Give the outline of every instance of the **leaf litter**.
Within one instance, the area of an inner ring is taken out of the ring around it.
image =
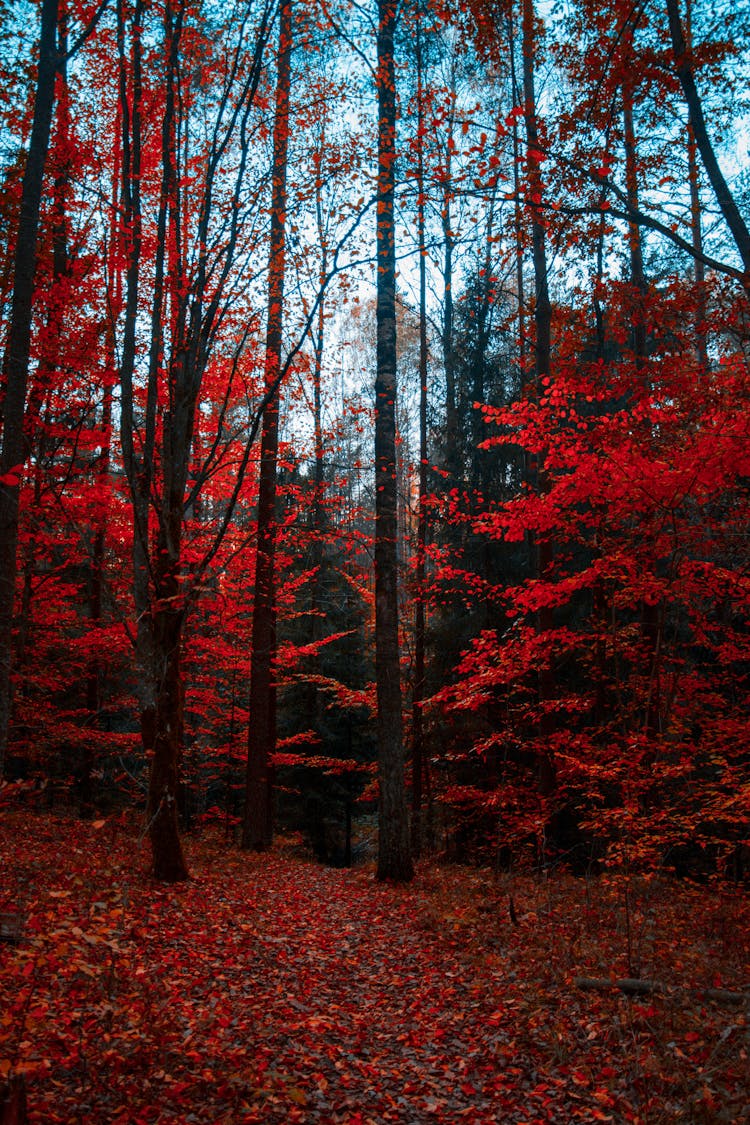
[[[748,909],[741,895],[711,888],[628,886],[631,933],[623,934],[622,889],[614,878],[593,883],[561,876],[552,881],[425,866],[407,889],[376,884],[369,869],[325,869],[282,847],[265,856],[241,854],[209,835],[189,842],[192,881],[176,889],[157,886],[146,876],[147,854],[135,828],[113,818],[105,826],[11,812],[0,823],[0,909],[24,915],[23,940],[0,946],[0,1079],[25,1074],[31,1125],[115,1125],[320,1123],[324,1125],[474,1125],[610,1121],[654,1125],[750,1122],[747,1012],[666,993],[657,997],[583,993],[572,983],[578,974],[616,978],[626,973],[625,950],[639,954],[641,972],[673,984],[748,986]]]

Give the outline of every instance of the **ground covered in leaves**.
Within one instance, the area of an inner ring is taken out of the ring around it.
[[[270,856],[244,856],[210,835],[187,842],[193,879],[175,890],[156,886],[146,875],[149,853],[135,826],[115,819],[93,825],[13,810],[0,819],[0,914],[22,917],[21,940],[0,942],[0,1078],[25,1073],[31,1125],[158,1123],[347,1123],[351,1125],[611,1122],[678,1123],[750,1122],[747,1006],[715,1003],[685,988],[750,989],[750,911],[740,890],[666,885],[659,881],[540,879],[425,866],[409,889],[377,885],[368,869],[349,871],[322,868],[281,847]],[[666,993],[643,997],[578,989],[575,976],[620,977],[637,975],[668,985]]]

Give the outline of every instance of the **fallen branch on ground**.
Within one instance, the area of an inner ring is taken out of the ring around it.
[[[598,991],[611,991],[618,990],[630,995],[657,994],[686,997],[709,1000],[725,1005],[739,1005],[750,1002],[750,992],[735,991],[719,988],[686,988],[678,986],[669,986],[661,982],[631,978],[612,979],[602,978],[575,977],[572,982],[578,989]]]

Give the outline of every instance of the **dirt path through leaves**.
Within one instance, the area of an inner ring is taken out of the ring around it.
[[[577,970],[573,947],[592,927],[580,923],[569,895],[543,913],[526,912],[512,928],[499,893],[483,902],[469,872],[449,876],[465,897],[444,898],[440,873],[425,871],[408,890],[376,885],[369,871],[331,871],[289,855],[247,856],[208,840],[191,843],[192,882],[166,891],[143,876],[147,855],[135,836],[111,822],[93,826],[14,813],[0,820],[0,912],[18,908],[25,914],[25,940],[0,946],[0,1079],[19,1071],[27,1076],[31,1125],[292,1125],[423,1125],[555,1123],[607,1121],[648,1125],[744,1122],[747,1030],[742,1013],[673,1012],[617,997],[574,994],[567,974]]]
[[[185,1081],[185,1047],[198,1040],[202,1058],[190,1061],[206,1079],[208,1072],[238,1121],[402,1122],[414,1125],[434,1120],[492,1122],[515,1101],[519,1114],[505,1120],[542,1120],[521,1070],[507,1071],[506,1040],[499,1027],[495,1000],[487,986],[438,935],[429,935],[416,916],[410,893],[376,886],[363,874],[335,871],[274,857],[250,862],[251,870],[238,871],[231,887],[213,888],[206,872],[180,901],[167,899],[148,925],[141,951],[143,975],[153,979],[162,967],[160,1017],[169,1014],[170,1031],[165,1039],[162,1068],[173,1078],[172,1092]],[[195,947],[182,949],[179,938],[190,902],[197,911]]]

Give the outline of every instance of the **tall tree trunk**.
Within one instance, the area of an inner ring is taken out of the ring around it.
[[[103,613],[103,600],[106,516],[103,504],[99,503],[97,509],[89,581],[89,611],[91,623],[96,627],[101,624]],[[100,496],[108,486],[111,460],[112,385],[108,377],[104,387],[101,424],[101,442],[96,470]],[[90,723],[94,728],[98,727],[101,701],[102,662],[98,654],[92,657],[87,668],[86,703]],[[80,815],[85,818],[94,814],[93,790],[94,754],[89,744],[84,743],[80,785]],[[115,370],[114,334],[110,323],[106,328],[107,377]]]
[[[522,233],[521,162],[518,118],[514,114],[512,127],[513,157],[514,201],[515,267],[517,296],[518,336],[518,360],[521,388],[526,384],[526,360],[527,350],[524,272],[524,253]],[[507,30],[513,105],[519,104],[520,96],[517,80],[515,56],[515,33],[513,17],[513,4],[508,8]]]
[[[536,107],[534,69],[535,47],[534,11],[533,0],[522,0],[522,32],[524,115],[527,147],[526,159],[532,241],[532,254],[535,288],[534,318],[535,330],[535,392],[539,395],[551,369],[551,329],[552,311],[549,293],[545,230],[540,206],[543,192]],[[546,666],[539,671],[539,696],[541,715],[539,726],[540,741],[543,745],[551,732],[551,720],[547,707],[553,696],[552,667]],[[542,747],[539,760],[539,791],[543,797],[551,797],[556,788],[556,769],[552,754]],[[552,560],[552,544],[547,540],[536,542],[535,567],[537,577],[543,579],[548,575]],[[542,634],[552,628],[553,623],[551,610],[545,609],[538,612],[537,627]],[[537,486],[541,491],[547,487],[543,453],[539,453],[536,469]]]
[[[692,242],[695,253],[694,272],[696,291],[696,314],[695,321],[696,343],[696,353],[701,372],[705,373],[708,369],[709,365],[706,325],[707,312],[705,278],[705,267],[702,257],[704,251],[703,244],[699,175],[695,137],[693,127],[688,123],[688,171],[690,191],[691,228]]]
[[[632,343],[635,366],[639,376],[643,376],[645,371],[647,350],[646,298],[647,288],[643,259],[641,232],[638,222],[629,222],[628,227],[628,239],[631,281],[635,306],[631,316]],[[639,201],[637,155],[633,114],[633,92],[630,82],[626,81],[622,87],[623,123],[626,189],[629,208],[637,209]]]
[[[125,301],[120,362],[122,454],[133,510],[134,599],[138,622],[136,649],[143,743],[150,766],[147,820],[156,877],[171,882],[189,877],[179,837],[178,800],[183,791],[180,774],[183,745],[183,683],[180,662],[185,619],[200,586],[185,571],[182,539],[186,508],[195,509],[201,478],[187,496],[202,379],[229,299],[227,282],[237,249],[241,223],[239,201],[227,210],[224,240],[214,240],[210,231],[220,205],[216,188],[223,155],[238,152],[233,172],[235,193],[241,191],[248,154],[248,119],[263,72],[262,64],[270,23],[271,6],[264,9],[248,71],[240,77],[244,43],[237,42],[226,99],[217,108],[200,182],[190,176],[191,188],[201,191],[194,232],[186,231],[184,142],[189,108],[184,85],[190,78],[183,55],[185,19],[195,15],[187,0],[167,0],[160,12],[163,20],[164,107],[161,122],[161,180],[153,243],[150,342],[144,404],[135,385],[140,277],[143,247],[141,181],[144,26],[145,0],[135,0],[126,22],[124,5],[116,6],[122,139],[122,241],[125,252]],[[229,511],[195,570],[201,576],[215,555],[228,524],[247,460],[248,444]],[[235,108],[228,118],[224,113],[229,103]],[[158,520],[156,537],[149,521]]]
[[[55,121],[53,151],[47,157],[48,173],[54,172],[51,215],[52,255],[52,282],[44,316],[44,338],[46,346],[42,347],[28,393],[24,415],[25,454],[33,459],[33,496],[29,513],[40,513],[42,493],[49,480],[47,473],[50,442],[51,400],[60,366],[60,348],[66,313],[69,307],[71,266],[68,239],[68,208],[71,179],[70,136],[70,105],[65,58],[67,51],[67,20],[64,2],[58,11],[58,54],[62,61],[59,67],[59,90],[54,111]],[[38,550],[41,528],[37,519],[32,519],[22,556],[22,585],[20,615],[15,646],[14,661],[18,672],[22,671],[27,650],[32,622],[34,578],[38,561]]]
[[[398,599],[396,412],[396,276],[394,211],[396,106],[394,40],[397,0],[379,0],[377,50],[378,137],[377,278],[377,367],[375,393],[375,467],[376,491],[375,574],[375,607],[379,813],[379,842],[377,876],[379,880],[409,881],[413,877],[405,787],[401,701]]]
[[[709,366],[706,326],[707,309],[706,304],[705,273],[705,265],[702,259],[704,249],[703,242],[697,144],[693,124],[689,119],[687,126],[687,144],[692,243],[695,253],[694,271],[697,303],[695,320],[696,342],[696,354],[701,372],[706,373]],[[692,49],[692,0],[688,0],[687,9],[686,37],[688,50]]]
[[[190,403],[186,388],[184,348],[168,362],[168,399],[163,420],[161,467],[163,475],[158,537],[152,557],[148,523],[154,479],[158,405],[157,384],[165,359],[163,355],[164,281],[168,215],[175,212],[174,144],[181,9],[176,15],[170,2],[164,9],[166,56],[165,98],[161,132],[162,178],[157,222],[151,321],[151,339],[143,426],[139,434],[134,389],[142,230],[141,194],[142,22],[144,3],[137,0],[132,13],[130,74],[128,68],[124,14],[119,5],[117,30],[120,76],[120,108],[122,139],[122,236],[125,248],[125,306],[120,367],[121,405],[120,416],[123,462],[131,497],[133,516],[133,587],[137,618],[136,651],[142,741],[149,768],[146,823],[152,850],[154,876],[163,882],[175,882],[189,878],[178,826],[179,761],[182,743],[182,688],[180,658],[184,605],[180,571],[181,527],[191,434]]]
[[[162,423],[161,452],[161,504],[157,514],[159,525],[155,551],[147,553],[153,589],[150,601],[151,634],[148,638],[152,660],[154,710],[142,715],[142,730],[152,739],[147,802],[147,820],[155,878],[168,884],[189,878],[179,830],[180,769],[184,738],[184,691],[181,668],[182,637],[186,611],[181,560],[183,516],[194,421],[194,339],[187,343],[183,303],[178,300],[180,314],[172,324],[173,344],[167,371],[167,400]],[[168,0],[163,14],[166,56],[165,102],[161,133],[162,178],[157,223],[156,254],[152,305],[146,421],[146,450],[156,438],[157,404],[155,390],[163,361],[167,279],[172,286],[170,308],[174,308],[181,280],[174,264],[165,277],[166,257],[180,221],[180,201],[176,162],[176,122],[179,102],[180,48],[184,3],[174,5]],[[143,475],[150,483],[156,471],[152,458],[143,455]]]
[[[5,393],[3,404],[3,439],[0,457],[0,777],[3,772],[9,731],[11,698],[10,682],[13,616],[16,583],[20,478],[26,455],[24,436],[24,414],[31,345],[31,332],[39,221],[44,171],[49,144],[55,89],[55,74],[58,60],[56,38],[59,0],[42,0],[40,48],[32,128],[22,185],[20,219],[15,251],[10,326],[4,363]]]
[[[274,567],[275,563],[278,430],[278,399],[277,395],[264,413],[261,444],[256,566],[252,637],[247,774],[242,846],[246,849],[265,850],[272,842],[272,800],[273,778],[271,760],[276,738],[275,654],[276,650],[276,605]],[[292,0],[281,0],[273,152],[270,248],[265,366],[265,386],[269,389],[280,374],[281,358],[285,268],[286,192],[292,38]]]
[[[426,767],[423,704],[425,698],[426,590],[427,501],[428,497],[427,468],[427,378],[428,374],[426,237],[425,224],[425,187],[424,142],[425,126],[421,14],[417,15],[416,42],[417,92],[417,199],[419,274],[419,449],[417,550],[415,580],[416,590],[414,627],[415,637],[414,673],[412,695],[411,813],[411,849],[415,859],[422,854],[422,809],[425,771]]]
[[[472,440],[470,481],[472,489],[480,494],[471,501],[477,510],[484,505],[488,483],[488,470],[489,462],[486,451],[480,448],[486,436],[486,426],[482,411],[476,407],[478,403],[484,405],[487,391],[486,384],[487,350],[490,338],[490,317],[494,284],[492,276],[492,253],[494,240],[494,230],[496,187],[493,186],[486,219],[485,236],[485,254],[479,280],[481,291],[478,295],[478,304],[476,320],[476,337],[472,362]],[[490,580],[489,568],[485,565],[485,576]]]
[[[744,282],[745,288],[750,292],[750,231],[733,197],[719,166],[708,132],[701,101],[694,79],[690,56],[683,31],[679,11],[679,0],[666,0],[666,7],[677,74],[683,89],[696,144],[699,151],[716,199],[723,216],[731,232],[742,262],[745,275]]]
[[[325,452],[323,431],[322,388],[326,316],[326,300],[321,292],[318,308],[313,343],[314,358],[313,369],[314,494],[312,511],[311,562],[313,573],[310,594],[310,644],[315,645],[323,638],[323,572],[325,556],[323,539],[326,521],[326,511],[324,503],[325,481]],[[320,278],[325,279],[329,263],[327,224],[323,195],[324,179],[320,172],[326,149],[326,118],[324,113],[321,118],[317,149],[314,158],[318,162],[315,189],[316,230],[320,255]],[[311,728],[318,729],[320,721],[320,694],[315,678],[319,671],[319,656],[316,648],[311,657],[310,668],[311,674],[307,695],[307,711]]]
[[[154,877],[162,882],[173,883],[188,879],[188,870],[181,843],[179,827],[180,763],[184,737],[184,691],[181,667],[182,636],[185,617],[185,609],[180,580],[179,554],[182,515],[181,506],[169,531],[160,530],[154,577],[157,598],[153,612],[157,679],[156,680],[153,749],[150,762],[147,807],[147,822],[152,851]]]
[[[445,128],[445,171],[443,181],[442,220],[443,244],[443,312],[441,328],[443,363],[446,385],[446,404],[445,445],[444,462],[452,483],[456,483],[460,476],[460,461],[458,447],[459,428],[458,421],[456,378],[456,357],[454,351],[454,332],[453,259],[455,243],[455,236],[452,226],[452,210],[453,188],[452,178],[453,136],[456,106],[455,75],[452,69],[451,104]]]
[[[632,316],[632,343],[635,372],[642,389],[648,389],[648,347],[647,296],[648,286],[644,267],[641,230],[637,223],[629,223],[628,230],[631,281],[634,304]],[[645,734],[658,732],[661,702],[660,697],[660,629],[661,610],[658,602],[643,601],[641,607],[641,629],[648,662],[648,690],[644,710],[643,727]],[[630,81],[626,80],[622,87],[626,190],[629,210],[637,211],[639,204],[637,148],[633,112],[633,91]]]
[[[118,102],[116,117],[116,137],[113,147],[115,165],[113,171],[113,205],[110,223],[107,276],[108,280],[107,306],[109,315],[104,329],[106,368],[103,393],[101,427],[101,440],[97,471],[101,502],[96,509],[96,525],[92,554],[89,604],[92,623],[100,623],[103,615],[105,540],[107,514],[101,500],[109,486],[111,459],[113,387],[117,381],[117,362],[115,340],[115,326],[122,307],[122,268],[117,225],[120,202],[122,139],[121,117]],[[102,661],[97,653],[91,658],[87,672],[87,707],[92,725],[98,727],[101,702]],[[95,758],[89,748],[85,748],[81,785],[80,814],[85,817],[94,812],[92,777]]]
[[[133,594],[137,624],[135,646],[138,697],[143,748],[147,757],[152,753],[156,707],[148,531],[148,520],[155,439],[156,390],[154,364],[150,362],[146,409],[147,425],[142,441],[137,440],[134,383],[142,240],[141,175],[142,51],[144,1],[136,0],[132,13],[130,75],[123,4],[117,6],[117,37],[119,64],[119,102],[122,154],[122,219],[120,236],[125,262],[125,296],[119,376],[121,393],[120,432],[124,468],[131,496],[133,523]]]
[[[599,575],[595,582],[592,593],[592,609],[595,634],[594,651],[594,670],[595,694],[594,715],[598,725],[604,726],[609,712],[607,665],[607,645],[606,640],[609,623],[610,606],[603,577]],[[599,223],[596,251],[596,272],[593,289],[593,305],[595,329],[595,358],[598,364],[604,363],[606,342],[605,325],[605,316],[600,297],[604,273],[605,225],[603,214]],[[602,557],[597,535],[593,547],[594,558]]]

